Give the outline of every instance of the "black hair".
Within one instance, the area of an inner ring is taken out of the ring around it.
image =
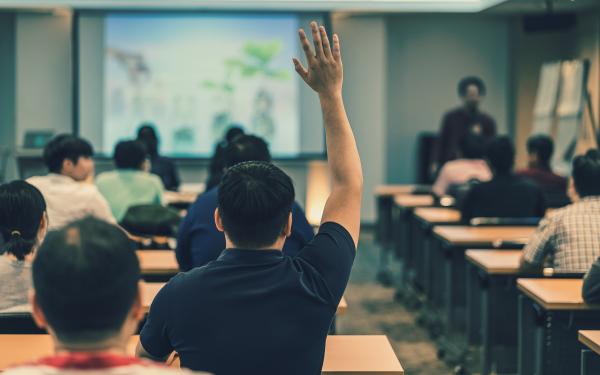
[[[115,146],[114,155],[114,160],[115,164],[118,169],[140,169],[148,154],[147,153],[146,148],[142,142],[133,140],[128,141],[121,141]]]
[[[243,129],[241,126],[237,125],[231,125],[227,130],[224,138],[226,142],[231,142],[237,137],[241,135],[245,134]]]
[[[268,162],[251,161],[241,163],[229,168],[223,177],[219,186],[218,197],[218,206],[224,229],[229,238],[236,246],[244,248],[259,248],[272,245],[282,233],[288,221],[294,200],[295,193],[292,181],[282,170]]]
[[[0,232],[3,242],[3,250],[13,255],[19,260],[24,260],[25,257],[32,252],[37,243],[37,237],[43,215],[46,211],[46,204],[43,196],[37,188],[30,184],[21,180],[0,185]]]
[[[105,340],[119,333],[137,294],[140,269],[138,259],[130,241],[123,231],[115,226],[94,218],[88,217],[69,224],[60,230],[49,232],[35,257],[32,268],[32,276],[36,299],[49,325],[55,332],[59,340],[66,343],[90,343]]]
[[[249,161],[256,161],[271,162],[271,155],[267,143],[260,137],[252,135],[240,135],[227,145],[224,151],[224,164],[225,168],[229,168],[239,163]]]
[[[578,156],[573,160],[573,167],[572,174],[576,191],[580,197],[595,196],[600,196],[600,152],[596,149],[591,149],[586,154]]]
[[[459,144],[459,148],[461,152],[463,157],[467,159],[479,159],[483,158],[485,150],[485,140],[483,136],[475,134],[467,134],[460,140]]]
[[[467,90],[470,85],[475,85],[478,89],[480,95],[485,97],[486,93],[486,87],[482,79],[478,77],[474,76],[469,76],[460,80],[457,89],[458,93],[460,97],[465,97],[467,93]]]
[[[88,141],[70,134],[60,134],[51,139],[45,146],[43,154],[43,158],[48,170],[52,173],[60,173],[62,169],[63,163],[66,159],[70,160],[75,164],[77,163],[80,157],[92,157],[94,152],[92,145]]]
[[[158,146],[159,140],[155,128],[154,124],[150,123],[143,123],[138,129],[137,136],[137,140],[141,142],[145,145],[147,152],[152,156],[158,155]]]
[[[530,137],[527,142],[527,150],[529,154],[536,154],[541,164],[549,166],[550,162],[554,149],[554,144],[552,138],[547,135],[542,134],[538,134]]]
[[[505,136],[494,138],[489,142],[485,154],[486,158],[493,169],[495,174],[506,174],[510,173],[514,165],[515,151],[514,147],[510,139]]]

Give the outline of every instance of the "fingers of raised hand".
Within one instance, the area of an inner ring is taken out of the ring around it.
[[[324,26],[320,26],[319,28],[321,40],[322,40],[322,46],[324,53],[325,58],[329,59],[332,57],[332,53],[329,39],[326,31]]]
[[[307,60],[309,66],[313,63],[314,59],[314,55],[311,49],[310,44],[306,35],[305,31],[302,29],[300,29],[299,32],[300,41]]]
[[[313,21],[310,25],[311,27],[313,40],[315,51],[316,58],[319,60],[324,58],[324,52],[319,29],[317,23]]]
[[[334,34],[333,37],[333,52],[332,50],[333,58],[336,60],[334,61],[340,62],[341,60],[341,49],[340,45],[339,36],[336,34]]]
[[[308,72],[297,58],[293,58],[293,61],[296,72],[305,80],[308,78]]]

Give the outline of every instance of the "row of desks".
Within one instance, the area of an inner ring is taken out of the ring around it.
[[[579,345],[577,341],[577,328],[600,329],[599,306],[586,305],[581,298],[582,279],[550,278],[539,279],[544,275],[519,275],[520,250],[535,230],[534,226],[468,227],[460,225],[460,213],[453,209],[427,206],[434,199],[421,195],[402,195],[393,196],[387,232],[392,236],[382,241],[383,246],[394,249],[402,264],[401,288],[412,285],[426,296],[428,311],[440,312],[422,320],[426,325],[435,321],[442,325],[447,336],[463,338],[469,348],[478,347],[481,355],[481,368],[474,370],[483,374],[498,373],[541,374],[579,373]],[[378,225],[387,220],[379,218]],[[378,233],[387,233],[380,228]]]
[[[386,336],[377,335],[369,336],[354,336],[334,335],[327,338],[322,374],[350,375],[367,374],[403,375],[404,371],[395,354]],[[31,362],[38,358],[51,355],[53,350],[53,343],[49,335],[14,335],[0,334],[0,371],[15,364]],[[132,356],[135,352],[135,348],[139,340],[139,336],[133,336],[128,343],[128,351]]]

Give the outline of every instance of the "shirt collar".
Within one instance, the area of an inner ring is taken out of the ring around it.
[[[97,352],[93,353],[85,352],[74,352],[70,353],[60,354],[53,356],[44,358],[34,363],[37,365],[44,365],[57,368],[66,369],[78,369],[82,370],[89,369],[107,369],[117,367],[140,364],[144,364],[144,362],[134,357],[128,357],[106,352]]]
[[[282,251],[277,249],[269,250],[242,249],[238,248],[229,248],[224,250],[223,250],[218,260],[229,262],[244,264],[259,264],[277,262],[283,259]]]
[[[73,178],[61,174],[53,173],[49,173],[48,176],[53,182],[66,183],[78,183]]]

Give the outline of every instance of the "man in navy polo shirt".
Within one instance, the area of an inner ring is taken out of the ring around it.
[[[343,70],[338,36],[333,35],[333,49],[324,28],[313,22],[311,26],[315,49],[314,53],[304,32],[300,29],[300,38],[308,63],[308,70],[295,58],[295,69],[307,84],[319,94],[325,126],[332,190],[325,206],[318,235],[294,257],[283,257],[281,251],[286,239],[291,234],[294,191],[291,179],[282,171],[270,163],[253,161],[235,165],[226,172],[220,184],[218,195],[218,207],[214,215],[217,228],[225,233],[227,247],[216,261],[174,277],[156,296],[140,336],[139,355],[164,360],[173,350],[180,354],[182,367],[207,370],[219,375],[260,374],[280,374],[317,375],[321,372],[328,330],[348,281],[357,245],[360,227],[360,210],[363,180],[360,160],[352,130],[345,112],[342,96]]]
[[[180,269],[185,271],[202,266],[211,261],[217,259],[225,247],[225,235],[216,228],[214,214],[217,204],[219,190],[218,186],[199,196],[195,203],[189,208],[188,212],[179,229],[176,254]],[[257,136],[249,135],[239,135],[234,141],[230,142],[223,151],[223,157],[227,169],[236,164],[247,161],[260,161],[271,162],[271,156],[266,142]],[[287,256],[295,256],[314,236],[313,230],[308,222],[302,209],[295,201],[292,208],[292,235],[287,239],[283,248],[283,254]]]

